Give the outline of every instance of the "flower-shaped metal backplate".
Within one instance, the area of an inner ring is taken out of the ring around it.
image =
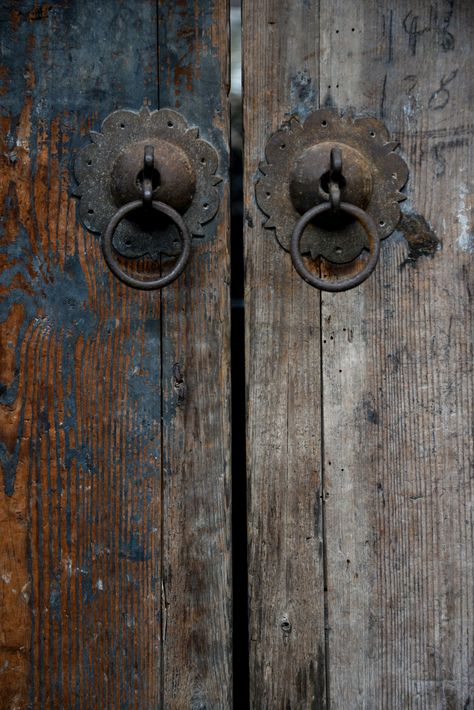
[[[170,109],[150,110],[145,106],[138,111],[118,110],[110,114],[102,123],[101,132],[90,132],[91,142],[79,151],[75,166],[75,173],[78,184],[75,194],[81,198],[79,212],[83,224],[90,231],[102,234],[113,216],[122,205],[141,199],[140,169],[143,165],[144,146],[150,144],[154,147],[156,180],[153,185],[153,199],[168,204],[180,213],[193,236],[204,237],[203,225],[215,217],[219,204],[219,194],[216,186],[222,179],[215,174],[218,166],[218,153],[208,142],[199,138],[198,128],[190,128],[182,114]],[[118,253],[129,258],[149,256],[155,259],[161,254],[176,255],[181,251],[175,225],[163,216],[138,210],[121,221],[114,234],[113,245]]]
[[[258,205],[268,218],[264,226],[275,230],[278,241],[284,249],[289,250],[293,230],[297,221],[309,208],[328,200],[321,188],[328,170],[331,148],[336,146],[341,149],[345,182],[341,189],[341,200],[363,208],[376,222],[379,240],[392,234],[400,218],[399,202],[406,198],[399,191],[407,181],[408,169],[402,158],[394,152],[398,143],[389,141],[389,134],[383,123],[374,118],[355,118],[351,116],[340,116],[336,110],[326,108],[314,111],[302,125],[295,116],[270,137],[265,150],[266,160],[259,165],[262,175],[255,186]],[[318,221],[311,221],[307,226],[300,244],[302,254],[310,253],[313,258],[321,256],[334,263],[346,263],[356,258],[367,245],[367,235],[358,221],[343,215],[336,216],[329,214]]]

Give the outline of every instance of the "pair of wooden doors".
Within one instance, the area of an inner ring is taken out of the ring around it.
[[[232,631],[246,627],[245,598],[233,622],[232,537],[229,180],[229,8],[226,0],[159,2],[60,0],[44,3],[23,0],[1,3],[1,184],[0,561],[0,708],[220,709],[391,708],[462,709],[474,705],[474,658],[472,372],[472,62],[473,5],[467,0],[364,0],[355,4],[333,0],[245,1],[242,13],[244,89],[244,196],[249,652],[232,646]],[[411,174],[400,228],[384,242],[378,270],[357,289],[337,294],[321,293],[304,283],[264,222],[253,192],[267,139],[284,121],[327,105],[382,119],[403,150]],[[194,240],[190,262],[180,279],[160,292],[137,292],[116,280],[102,260],[99,239],[79,224],[71,171],[76,153],[109,112],[119,108],[138,109],[142,105],[177,108],[219,152],[220,207],[203,238]],[[245,486],[240,473],[233,490]]]

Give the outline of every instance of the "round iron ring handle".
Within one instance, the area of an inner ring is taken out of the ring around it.
[[[293,265],[300,276],[309,284],[321,290],[333,292],[348,290],[362,283],[373,271],[377,263],[380,252],[380,241],[378,237],[376,224],[370,215],[360,208],[350,203],[341,202],[339,209],[344,212],[356,218],[365,230],[369,239],[369,245],[370,255],[363,269],[355,275],[349,278],[336,281],[329,281],[319,278],[309,271],[304,264],[300,250],[300,243],[305,227],[315,217],[321,214],[332,210],[331,202],[324,202],[306,211],[295,225],[292,236],[290,249]]]
[[[151,280],[142,280],[128,274],[118,263],[115,256],[115,251],[112,240],[115,230],[122,219],[131,212],[144,206],[142,200],[138,200],[127,203],[114,214],[103,233],[102,244],[103,255],[108,266],[115,276],[127,285],[137,289],[146,290],[160,289],[170,284],[182,273],[189,259],[191,244],[191,235],[187,226],[179,213],[167,204],[159,201],[151,201],[149,207],[168,216],[174,223],[178,229],[182,250],[177,262],[171,271],[162,277]]]

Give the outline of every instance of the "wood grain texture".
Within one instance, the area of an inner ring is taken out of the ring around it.
[[[248,434],[250,661],[251,707],[260,709],[325,707],[324,597],[320,423],[320,299],[318,291],[309,292],[294,272],[288,255],[281,250],[272,232],[261,227],[264,218],[255,203],[254,186],[267,137],[297,110],[306,113],[314,107],[318,84],[318,28],[314,2],[298,1],[291,4],[273,1],[243,3],[243,21],[245,174],[244,190],[246,269],[246,351],[248,394]]]
[[[469,47],[474,25],[471,2],[378,2],[366,0],[360,3],[328,2],[287,5],[277,1],[253,7],[248,2],[244,16],[246,169],[247,251],[247,350],[249,414],[251,670],[252,707],[312,707],[311,700],[295,693],[295,671],[305,650],[325,646],[321,586],[325,566],[327,590],[326,697],[317,695],[315,707],[348,708],[468,708],[474,701],[472,457],[472,163],[472,70]],[[411,174],[401,228],[384,243],[378,269],[364,285],[345,294],[323,294],[319,310],[318,295],[292,272],[289,257],[259,225],[264,218],[255,206],[252,183],[268,137],[292,111],[303,117],[321,104],[383,118],[393,136],[401,141]],[[288,537],[288,531],[309,525],[314,487],[306,481],[316,467],[324,498],[324,565],[305,560],[304,574],[281,575],[281,567],[305,554],[305,540]],[[296,646],[278,644],[275,620],[286,588],[298,585],[306,611]],[[307,461],[309,428],[286,437],[297,405],[299,421],[314,424],[313,435],[322,439]],[[310,42],[318,54],[303,92],[296,97],[291,78],[304,75]],[[285,396],[289,366],[297,361],[292,377],[307,386],[297,399]],[[298,452],[299,464],[293,463],[289,482],[281,476],[291,447]],[[286,508],[294,490],[307,505],[306,514]],[[305,325],[309,314],[322,327],[309,337]]]
[[[188,320],[197,312],[196,323],[212,321],[214,357],[200,358],[198,376],[205,382],[214,381],[217,361],[225,382],[228,324],[222,316],[226,301],[224,284],[212,300],[195,299],[186,314],[171,306],[176,296],[135,291],[122,285],[108,272],[101,255],[98,237],[86,232],[76,221],[76,200],[71,196],[72,166],[76,150],[87,142],[88,129],[99,130],[102,119],[113,109],[164,105],[158,90],[157,26],[173,23],[173,14],[160,12],[155,2],[63,2],[41,5],[31,2],[2,3],[1,163],[0,448],[0,708],[8,710],[28,708],[118,708],[203,707],[193,701],[196,654],[187,659],[173,649],[190,625],[184,606],[172,612],[174,631],[164,639],[166,599],[162,577],[172,578],[175,564],[188,565],[175,572],[185,582],[176,593],[185,599],[196,573],[192,558],[170,559],[167,549],[171,538],[184,548],[186,532],[172,506],[181,509],[185,492],[187,530],[204,515],[212,519],[222,554],[213,561],[213,577],[203,575],[200,612],[206,605],[227,654],[229,619],[219,619],[227,602],[228,539],[225,534],[228,500],[224,495],[228,458],[227,399],[215,403],[193,396],[193,410],[184,402],[181,416],[198,419],[203,404],[217,423],[212,433],[204,426],[200,448],[183,447],[172,410],[180,400],[180,387],[168,386],[176,357],[164,335],[185,332],[179,356],[186,359],[198,346]],[[181,485],[173,500],[164,500],[162,464],[184,470],[184,455],[191,475],[209,449],[208,476],[220,481],[209,500],[201,501]],[[164,689],[164,662],[172,658],[174,683],[189,690],[176,700],[169,685]],[[210,272],[194,267],[185,279],[194,295],[207,285],[196,281]],[[222,58],[218,43],[226,41],[220,33],[203,49]],[[228,676],[222,671],[223,661],[219,667],[222,697],[228,697]],[[225,259],[225,217],[220,226],[221,259]],[[206,695],[208,680],[203,670],[201,691]],[[218,147],[226,146],[225,132]],[[225,176],[225,158],[219,173]],[[187,442],[193,436],[186,425]]]
[[[474,25],[472,2],[370,2],[356,3],[321,3],[321,100],[381,117],[401,144],[411,171],[400,229],[384,242],[380,262],[374,275],[358,289],[344,294],[324,294],[322,310],[323,353],[324,447],[328,587],[330,699],[332,708],[468,708],[474,701],[473,570],[472,311],[472,138],[472,61],[469,47]]]
[[[176,108],[200,129],[200,136],[213,144],[219,152],[219,175],[224,177],[221,187],[221,204],[217,219],[205,226],[205,237],[195,239],[192,256],[183,277],[164,293],[162,317],[163,339],[163,486],[163,579],[164,601],[163,707],[195,710],[232,708],[231,626],[232,616],[231,562],[230,397],[230,289],[228,148],[229,130],[229,10],[227,0],[182,0],[175,4],[173,22],[169,21],[169,2],[159,2],[159,66],[160,104]]]

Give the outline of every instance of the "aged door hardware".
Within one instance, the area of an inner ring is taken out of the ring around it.
[[[135,288],[147,290],[161,288],[176,279],[185,267],[189,256],[192,237],[204,237],[203,225],[215,217],[219,204],[219,194],[216,186],[222,179],[215,175],[219,161],[216,150],[205,140],[198,138],[198,128],[189,128],[183,115],[171,109],[150,110],[145,106],[138,111],[119,110],[112,113],[103,121],[101,133],[91,132],[91,142],[79,151],[75,166],[75,172],[78,183],[76,194],[81,198],[79,212],[82,222],[88,230],[102,235],[102,251],[107,264],[114,274],[126,284]],[[124,259],[137,259],[143,257],[159,260],[163,256],[180,256],[170,272],[158,278],[146,279],[130,274],[122,264]]]
[[[277,239],[283,248],[290,251],[295,268],[305,281],[322,290],[339,291],[354,287],[367,278],[376,266],[380,250],[380,241],[393,232],[400,218],[399,204],[405,197],[399,190],[406,184],[409,170],[402,158],[393,152],[398,144],[390,141],[386,127],[375,118],[354,118],[350,116],[340,116],[335,110],[324,108],[310,114],[303,125],[294,117],[271,136],[265,148],[266,161],[259,164],[263,176],[257,181],[256,194],[258,205],[268,217],[264,227],[275,229]],[[364,249],[369,249],[369,257],[355,276],[330,282],[318,277],[304,265],[302,254],[310,254],[313,259],[321,257],[334,264],[346,264],[359,257]]]

